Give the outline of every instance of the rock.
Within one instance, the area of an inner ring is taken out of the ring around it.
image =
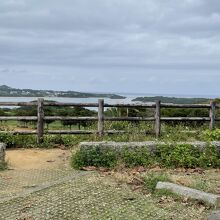
[[[140,142],[108,142],[102,141],[104,142],[81,142],[80,144],[80,148],[83,149],[90,149],[91,147],[112,148],[116,150],[120,150],[120,149],[125,147],[134,148],[138,148],[145,147],[149,148],[150,151],[153,152],[156,150],[158,145],[165,145],[176,144],[174,145],[182,144],[186,144],[193,145],[197,147],[202,150],[203,149],[204,149],[207,144],[210,144],[217,147],[217,148],[220,152],[220,141],[214,141],[209,143],[207,142],[198,141],[192,142],[169,142],[171,143],[165,142],[150,141]]]
[[[220,210],[215,210],[215,212],[214,210],[208,218],[208,220],[220,220]]]
[[[4,143],[0,143],[0,162],[5,162],[5,155],[6,145]]]
[[[156,188],[157,189],[165,189],[169,190],[174,193],[180,195],[193,199],[199,200],[207,203],[216,207],[220,207],[220,196],[218,195],[213,194],[209,193],[206,193],[202,191],[179,185],[167,182],[158,182]]]

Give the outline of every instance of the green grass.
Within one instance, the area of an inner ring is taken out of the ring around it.
[[[170,180],[167,174],[165,173],[150,173],[144,177],[144,185],[147,190],[148,191],[152,193],[154,193],[156,188],[157,183],[160,182],[170,182]]]
[[[188,170],[182,170],[176,171],[171,169],[167,169],[166,172],[169,175],[172,182],[196,189],[204,191],[209,193],[220,194],[219,184],[220,180],[220,174],[219,176],[220,170],[218,169],[212,169],[208,168],[210,169],[199,170],[199,169],[192,170],[186,171]]]

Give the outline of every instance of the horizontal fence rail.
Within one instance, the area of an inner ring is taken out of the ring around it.
[[[44,106],[48,106],[73,107],[99,107],[99,104],[97,103],[69,103],[53,102],[49,102],[45,101],[44,104]],[[180,104],[166,103],[162,103],[160,104],[161,108],[208,108],[208,109],[212,106],[209,104]],[[142,103],[144,104],[138,103],[126,104],[120,103],[122,104],[104,104],[104,107],[116,107],[135,108],[141,108],[139,107],[148,108],[155,108],[157,104],[153,103]],[[0,106],[38,106],[38,103],[36,102],[0,102]],[[220,104],[216,104],[216,108],[220,108]]]
[[[33,102],[0,102],[0,106],[37,106],[37,103]]]
[[[12,121],[10,120],[17,121],[37,121],[38,119],[38,117],[36,116],[0,116],[0,121]]]
[[[162,103],[159,101],[148,103],[115,104],[106,104],[103,99],[99,99],[98,103],[71,103],[51,102],[45,101],[41,97],[35,102],[0,102],[0,106],[33,106],[37,107],[37,116],[0,116],[0,121],[8,121],[12,120],[21,121],[33,121],[37,122],[37,131],[7,131],[7,133],[16,134],[28,135],[33,134],[37,134],[38,143],[42,143],[44,134],[96,134],[102,136],[105,134],[117,134],[130,133],[123,131],[112,131],[104,129],[104,121],[128,121],[132,122],[145,121],[151,121],[155,122],[155,127],[154,134],[159,138],[161,131],[161,122],[167,122],[174,121],[172,122],[183,121],[183,122],[190,121],[194,121],[209,122],[209,128],[213,130],[216,126],[216,122],[220,120],[220,118],[216,118],[216,112],[217,108],[220,108],[220,104],[216,104],[213,100],[210,104],[182,104]],[[98,108],[98,113],[97,117],[80,117],[58,116],[44,116],[44,106],[69,107],[94,107]],[[98,121],[98,126],[97,130],[91,130],[93,131],[85,130],[44,130],[44,123],[50,121],[56,121],[54,120],[65,121],[74,121],[78,122],[87,121]],[[151,108],[155,109],[155,113],[154,117],[104,117],[104,108],[113,108],[111,107],[120,108]],[[210,109],[209,117],[161,117],[161,108],[193,108]],[[152,132],[140,132],[147,134],[152,134]]]

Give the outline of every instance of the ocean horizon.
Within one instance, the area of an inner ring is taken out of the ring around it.
[[[214,95],[207,95],[181,94],[164,94],[138,93],[113,93],[119,95],[127,97],[124,99],[118,99],[102,98],[104,99],[106,103],[111,104],[116,103],[131,103],[133,99],[137,98],[138,97],[144,97],[163,96],[167,97],[186,98],[218,98],[218,96]],[[99,101],[97,100],[103,97],[82,98],[64,97],[41,97],[44,98],[46,100],[48,100],[60,102],[64,102],[85,103],[89,102],[91,103],[95,103]],[[28,102],[33,101],[38,99],[40,97],[0,97],[0,102]]]

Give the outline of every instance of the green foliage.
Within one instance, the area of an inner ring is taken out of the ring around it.
[[[189,168],[196,167],[198,164],[198,158],[200,154],[200,152],[198,148],[192,145],[183,144],[177,145],[166,144],[164,145],[159,145],[156,153],[158,162],[162,165],[166,167],[182,167]]]
[[[0,136],[0,142],[6,143],[8,148],[23,147],[35,147],[36,145],[36,137],[32,135],[14,135],[6,133],[1,133]]]
[[[206,146],[200,155],[199,159],[198,160],[198,166],[206,168],[210,167],[215,168],[219,168],[220,166],[220,154],[217,148],[217,147],[214,146],[209,144],[209,145]]]
[[[147,135],[143,134],[143,131],[147,132],[148,131],[152,131],[153,124],[152,123],[140,122],[130,122],[124,121],[118,122],[114,121],[114,122],[107,121],[106,123],[105,121],[105,129],[108,130],[123,130],[131,133],[129,135],[135,136],[140,135],[144,137]],[[141,133],[142,131],[142,135]]]
[[[162,117],[208,117],[209,113],[208,109],[196,109],[186,108],[188,109],[180,108],[163,108],[162,107],[161,112]],[[165,123],[172,125],[176,125],[180,124],[189,126],[190,127],[196,127],[201,126],[206,123],[202,121],[190,121],[180,122],[171,121]]]
[[[158,196],[159,197],[171,197],[176,201],[181,201],[181,196],[175,193],[168,189],[159,189],[155,191],[154,190],[154,195]]]
[[[207,117],[209,115],[209,111],[206,109],[192,109],[188,108],[182,109],[184,108],[179,109],[175,108],[162,108],[161,111],[161,115],[167,117]]]
[[[150,165],[152,163],[151,156],[151,155],[148,148],[138,148],[140,147],[135,148],[131,148],[125,147],[120,150],[115,149],[110,147],[95,146],[90,148],[85,149],[83,148],[76,152],[76,154],[73,154],[72,159],[72,166],[76,168],[79,168],[83,166],[87,166],[108,167],[115,167],[118,163],[122,163],[125,167],[146,166]]]
[[[98,98],[103,97],[103,98],[107,97],[113,99],[124,99],[125,97],[115,94],[103,94],[89,93],[85,93],[73,91],[61,91],[47,90],[43,90],[23,89],[17,89],[9,87],[6,85],[0,85],[0,96],[5,97],[45,97],[52,96],[57,97],[62,97],[85,98],[96,97]]]
[[[0,116],[6,116],[6,114],[4,110],[2,109],[0,109]]]
[[[120,154],[121,160],[123,164],[127,167],[144,166],[147,166],[151,164],[152,162],[151,158],[152,156],[149,151],[149,149],[144,147],[142,148],[138,147],[135,149],[127,147],[126,147],[124,148],[123,148]]]
[[[0,142],[6,143],[7,144],[7,148],[20,148],[18,147],[27,148],[39,147],[48,148],[52,148],[56,145],[65,145],[66,147],[75,146],[79,144],[80,142],[85,141],[93,141],[95,136],[91,135],[86,136],[84,135],[45,135],[44,137],[44,141],[41,145],[37,145],[36,140],[36,136],[32,135],[14,135],[7,133],[1,133],[0,136]]]
[[[124,121],[122,122],[109,122],[105,123],[107,128],[107,129],[112,130],[129,130],[130,127],[131,129],[131,123]]]
[[[10,115],[15,116],[33,116],[37,115],[37,109],[36,107],[32,107],[26,106],[28,107],[23,107],[11,109],[9,112],[10,112]]]
[[[217,129],[213,130],[207,130],[203,132],[203,133],[205,140],[210,141],[220,141],[220,129]]]
[[[144,183],[146,188],[149,192],[154,193],[155,191],[156,186],[159,181],[164,182],[170,181],[169,177],[165,174],[159,173],[151,173],[147,175],[144,179]]]
[[[179,167],[190,168],[201,167],[205,168],[208,167],[216,168],[220,166],[220,155],[216,147],[209,144],[208,144],[203,148],[205,149],[200,149],[196,146],[187,144],[181,144],[177,145],[169,144],[166,144],[158,146],[156,154],[156,159],[158,163],[162,166],[167,167]]]
[[[183,104],[196,104],[209,103],[210,101],[210,99],[202,98],[185,98],[169,97],[159,96],[155,96],[153,97],[138,97],[133,100],[134,101],[150,102],[154,102],[158,100],[160,100],[162,102],[166,103]]]
[[[44,137],[44,141],[41,145],[41,147],[53,147],[55,145],[63,145],[67,147],[75,146],[77,145],[81,142],[86,141],[93,141],[94,139],[94,135],[45,135]]]
[[[200,149],[195,146],[187,144],[183,144],[175,145],[163,144],[165,145],[160,145],[154,153],[151,153],[147,147],[124,147],[119,149],[115,149],[111,147],[95,146],[88,149],[80,149],[76,154],[72,156],[72,166],[79,168],[82,166],[113,167],[118,164],[122,164],[126,167],[147,166],[154,164],[164,167],[173,168],[182,167],[187,168],[191,168],[200,167],[205,168],[209,167],[216,168],[220,166],[220,156],[218,151],[215,146],[207,145],[204,149]]]
[[[117,162],[117,155],[116,151],[110,148],[93,147],[89,149],[81,149],[74,154],[73,155],[71,161],[71,165],[75,168],[79,168],[87,166],[106,167],[112,167],[116,166]]]
[[[151,109],[147,109],[142,107],[134,108],[122,108],[124,107],[117,108],[113,107],[111,108],[107,108],[107,110],[105,112],[105,116],[112,117],[128,117],[126,116],[133,117],[150,117],[154,115],[154,111]]]
[[[67,116],[75,116],[80,117],[87,116],[85,117],[94,116],[97,114],[95,112],[88,109],[87,109],[80,107],[76,107],[72,108],[59,108],[56,113],[56,115]],[[62,121],[62,124],[65,126],[69,126],[71,127],[73,125],[82,125],[84,127],[88,127],[93,122],[84,121],[80,121],[68,120],[66,121]]]
[[[197,126],[194,131],[194,133],[191,132],[193,128],[188,126],[182,125],[184,124],[174,125],[162,124],[161,131],[162,129],[162,134],[160,138],[161,141],[168,142],[166,141],[172,142],[191,141],[201,140],[203,139],[201,129],[202,131],[202,127],[200,130]]]
[[[5,162],[0,162],[0,171],[6,170],[8,167],[7,163]]]
[[[207,192],[208,188],[207,180],[200,179],[198,180],[189,186],[192,188],[200,190],[205,191]]]

